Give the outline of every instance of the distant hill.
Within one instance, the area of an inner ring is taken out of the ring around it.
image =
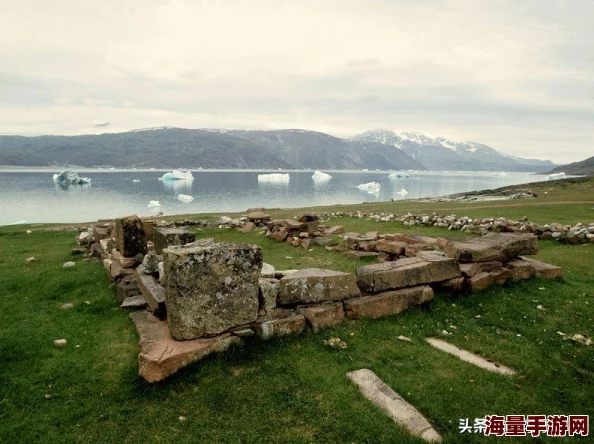
[[[42,136],[36,137],[0,136],[0,165],[25,166],[57,166],[72,165],[90,167],[108,166],[112,167],[257,168],[367,169],[407,169],[426,170],[424,166],[401,151],[380,144],[351,142],[318,132],[298,130],[260,131],[236,131],[169,128],[156,128],[111,134],[72,136]]]
[[[0,136],[0,165],[17,166],[53,166],[116,167],[209,168],[358,169],[406,170],[545,171],[555,166],[549,161],[522,159],[503,155],[488,146],[473,142],[455,142],[442,138],[433,139],[419,133],[396,133],[384,130],[369,131],[351,139],[343,139],[319,132],[294,129],[271,131],[226,130],[214,129],[189,129],[163,127],[97,135],[24,137],[20,136]]]
[[[574,175],[594,175],[594,156],[581,161],[572,163],[553,169],[548,173],[559,173],[563,172],[567,174]]]
[[[552,162],[547,160],[525,159],[505,155],[486,145],[475,142],[462,142],[452,141],[442,137],[432,138],[417,132],[403,132],[398,134],[390,130],[381,130],[366,131],[350,139],[356,141],[378,142],[396,147],[424,165],[431,170],[480,171],[521,171],[534,172],[545,171],[555,166]]]

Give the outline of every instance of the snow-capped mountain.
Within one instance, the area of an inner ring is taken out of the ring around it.
[[[473,142],[465,142],[453,141],[443,137],[433,138],[418,132],[403,132],[397,133],[390,130],[381,129],[364,132],[350,139],[356,141],[375,142],[393,146],[401,150],[431,170],[440,170],[499,171],[545,171],[555,165],[549,161],[537,161],[507,156],[484,144]]]

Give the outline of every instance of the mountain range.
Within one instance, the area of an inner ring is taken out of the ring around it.
[[[594,175],[594,156],[578,162],[571,163],[554,169],[549,172],[551,173],[563,173],[571,175]]]
[[[15,166],[65,166],[102,167],[225,168],[343,169],[368,169],[504,171],[546,171],[556,166],[550,161],[526,159],[504,155],[488,146],[473,142],[456,142],[440,137],[434,139],[420,133],[407,132],[397,133],[387,130],[368,131],[349,139],[337,138],[325,133],[295,129],[267,131],[250,130],[192,129],[161,127],[118,133],[72,136],[0,136],[0,165]]]

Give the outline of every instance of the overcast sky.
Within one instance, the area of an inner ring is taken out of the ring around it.
[[[141,0],[1,0],[0,9],[0,133],[29,135],[115,132],[157,126],[265,129],[300,128],[322,131],[344,138],[374,128],[418,131],[455,140],[469,140],[485,143],[507,154],[572,162],[594,155],[594,1],[502,0],[407,0],[227,0]]]

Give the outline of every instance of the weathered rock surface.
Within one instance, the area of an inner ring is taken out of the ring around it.
[[[140,339],[139,344],[140,352],[138,357],[139,365],[139,375],[149,382],[153,383],[161,381],[178,370],[215,352],[221,352],[225,350],[231,345],[241,341],[240,337],[224,334],[213,338],[184,341],[177,341],[170,334],[167,322],[158,319],[145,311],[140,311],[129,314],[135,324]]]
[[[272,309],[276,308],[277,298],[279,290],[279,280],[271,278],[260,278],[259,281],[260,292],[259,293],[259,309],[264,310],[268,313]]]
[[[133,296],[125,299],[120,306],[121,308],[136,309],[144,308],[147,304],[146,301],[143,296]]]
[[[302,313],[314,332],[317,333],[323,329],[335,327],[339,325],[343,322],[345,316],[342,302],[341,303],[326,304],[313,307],[309,307],[302,310]]]
[[[261,272],[261,277],[266,278],[274,278],[275,276],[275,267],[270,264],[263,262]]]
[[[364,296],[360,298],[345,301],[344,306],[347,317],[355,319],[364,318],[374,318],[374,319],[397,314],[414,305],[420,305],[433,299],[434,295],[432,288],[426,285],[422,285],[393,291],[387,291],[376,295]]]
[[[153,251],[149,251],[144,257],[142,264],[144,272],[148,274],[158,274],[158,264],[163,260],[162,256]]]
[[[147,240],[143,224],[139,217],[136,215],[115,219],[115,241],[116,247],[123,257],[132,258],[139,253],[143,254],[147,254]]]
[[[277,300],[280,305],[288,305],[302,303],[325,302],[338,301],[359,296],[360,292],[355,277],[351,274],[329,270],[308,268],[289,275],[282,278],[280,282],[279,294]]]
[[[155,251],[157,254],[161,254],[163,250],[169,246],[190,244],[195,241],[195,235],[187,227],[168,228],[156,227],[153,230],[153,239],[155,246]]]
[[[528,255],[537,254],[539,249],[538,237],[534,235],[523,235],[511,233],[490,233],[485,236],[463,240],[448,240],[443,247],[445,253],[461,262],[482,262],[495,261],[506,262],[521,255]]]
[[[259,319],[251,325],[258,336],[264,339],[268,339],[275,336],[284,336],[294,334],[298,334],[304,331],[306,324],[304,316],[289,310],[275,309],[268,316]]]
[[[150,309],[154,314],[156,316],[160,318],[164,318],[167,311],[165,300],[166,297],[164,288],[158,282],[156,278],[151,275],[145,273],[142,266],[139,266],[135,271],[134,277],[139,288]]]
[[[529,258],[521,256],[519,259],[527,263],[533,267],[536,276],[545,279],[553,280],[563,277],[563,269],[560,267]]]
[[[164,257],[167,316],[171,334],[176,339],[192,339],[216,335],[233,327],[256,321],[258,309],[259,278],[262,265],[262,252],[260,247],[254,245],[230,243],[217,243],[213,245],[204,247],[192,245],[169,247],[163,251]]]
[[[422,284],[444,281],[461,275],[458,262],[452,258],[446,257],[434,252],[419,252],[419,256],[411,258],[404,258],[394,261],[358,267],[356,271],[357,282],[362,291],[376,292],[407,287]]]

